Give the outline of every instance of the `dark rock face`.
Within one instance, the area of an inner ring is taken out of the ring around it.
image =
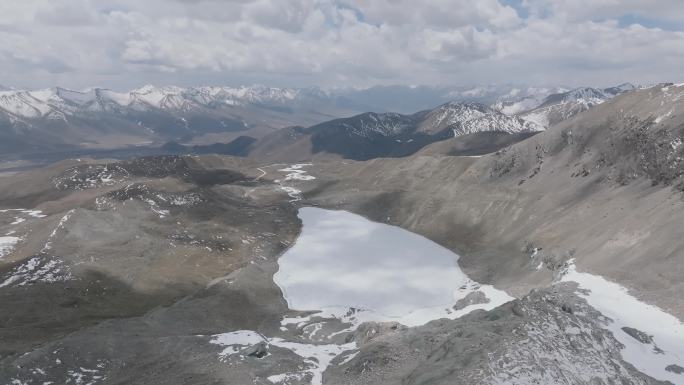
[[[176,142],[168,142],[159,149],[174,154],[214,154],[240,156],[243,157],[249,155],[250,147],[257,139],[247,136],[241,136],[228,143],[217,143],[209,145],[202,145],[188,146],[180,144]]]
[[[677,373],[675,374],[680,374],[684,375],[684,367],[674,364],[670,365],[668,365],[665,369],[670,372]]]
[[[345,158],[357,160],[366,160],[381,157],[401,157],[411,155],[427,145],[439,141],[447,139],[453,135],[447,130],[433,135],[429,135],[407,131],[390,136],[374,132],[369,132],[363,135],[348,131],[345,125],[336,126],[332,122],[327,126],[320,126],[312,127],[312,149],[313,153],[325,152],[339,154]]]
[[[637,329],[629,327],[623,327],[622,330],[627,334],[631,336],[631,337],[644,344],[653,344],[653,337]]]
[[[670,128],[662,126],[657,126],[653,120],[641,121],[635,118],[628,121],[626,126],[627,132],[623,140],[622,147],[623,151],[632,151],[632,161],[639,172],[644,173],[650,177],[654,184],[662,183],[670,185],[684,175],[684,146],[680,145],[684,136],[684,126],[676,128]],[[623,173],[623,180],[629,179],[629,174]]]

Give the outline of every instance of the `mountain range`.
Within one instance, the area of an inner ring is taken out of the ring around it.
[[[257,139],[282,135],[278,130],[288,126],[308,127],[307,132],[313,134],[313,152],[335,151],[327,138],[342,136],[348,143],[363,137],[351,158],[363,158],[411,154],[427,144],[453,136],[484,131],[525,132],[539,131],[626,91],[636,89],[630,83],[605,89],[585,88],[570,90],[561,88],[481,87],[453,90],[425,87],[376,87],[364,90],[322,90],[318,88],[228,87],[163,87],[145,86],[125,93],[101,88],[76,91],[58,87],[34,91],[19,90],[3,87],[0,93],[0,150],[4,155],[20,154],[73,153],[128,148],[159,148],[167,142],[176,142],[191,146],[227,143],[241,136]],[[411,114],[382,112],[397,105],[398,99],[404,100],[403,108],[429,102],[448,101],[436,107]],[[333,118],[351,116],[346,120]]]
[[[409,155],[432,143],[463,135],[487,133],[494,131],[509,134],[541,132],[544,128],[517,116],[509,116],[480,103],[470,102],[450,102],[431,109],[408,115],[393,113],[366,113],[347,118],[336,119],[306,128],[294,128],[269,135],[255,142],[250,151],[253,156],[260,157],[289,158],[293,156],[303,158],[319,153],[336,154],[348,159],[365,160],[380,157],[399,157]],[[262,148],[266,146],[266,154]]]
[[[3,152],[59,150],[83,148],[97,149],[160,144],[170,140],[191,141],[220,142],[238,136],[231,134],[239,131],[258,136],[277,128],[293,125],[309,125],[351,112],[325,99],[314,89],[283,89],[263,87],[230,88],[226,87],[203,87],[191,88],[146,86],[122,93],[96,88],[81,92],[58,88],[35,91],[10,90],[0,92],[0,148]]]
[[[632,84],[625,84],[607,89],[581,88],[551,94],[532,103],[528,92],[507,102],[497,102],[490,106],[477,102],[448,102],[437,107],[412,114],[386,113],[366,113],[347,118],[336,119],[306,128],[292,128],[275,132],[252,143],[249,152],[258,158],[286,159],[291,160],[304,159],[314,154],[325,152],[356,160],[365,160],[380,157],[400,157],[413,154],[432,143],[467,135],[470,141],[478,141],[477,137],[491,139],[493,132],[507,134],[514,138],[524,139],[530,136],[512,134],[532,134],[546,130],[549,126],[560,122],[623,93],[637,89]],[[494,143],[510,144],[510,140],[501,140]],[[487,149],[497,148],[487,145]]]

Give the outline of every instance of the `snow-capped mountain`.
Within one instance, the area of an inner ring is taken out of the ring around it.
[[[160,144],[169,141],[186,141],[209,134],[216,135],[240,131],[256,136],[284,127],[296,125],[308,126],[340,116],[347,116],[360,112],[340,105],[323,91],[315,88],[275,88],[262,86],[242,87],[157,87],[149,85],[125,92],[119,92],[102,88],[94,88],[78,91],[57,87],[39,90],[22,90],[6,89],[0,92],[0,148],[4,153],[49,151],[79,148],[113,148],[143,144]]]
[[[550,95],[569,91],[569,89],[561,87],[529,87],[525,88],[515,88],[505,95],[501,96],[491,107],[507,115],[514,115],[538,107]]]
[[[333,120],[313,126],[306,130],[308,135],[299,135],[296,141],[310,141],[313,153],[322,152],[335,153],[347,158],[362,160],[378,157],[399,156],[409,155],[434,142],[470,134],[498,133],[515,134],[532,134],[543,131],[551,125],[571,117],[620,94],[637,88],[633,85],[626,83],[618,86],[604,89],[586,87],[569,90],[564,88],[518,88],[480,87],[452,93],[454,97],[490,98],[498,94],[498,101],[490,105],[472,101],[451,101],[432,109],[421,111],[414,114],[382,113],[366,113],[347,118]],[[280,139],[269,138],[269,144]],[[258,141],[254,147],[261,146]],[[306,145],[299,148],[310,148]]]
[[[90,148],[118,148],[135,145],[160,145],[169,141],[211,143],[222,140],[227,142],[240,135],[260,137],[276,129],[291,126],[311,127],[322,122],[346,135],[362,138],[388,137],[395,143],[411,143],[416,147],[424,139],[491,131],[515,133],[540,131],[619,94],[636,88],[629,83],[605,89],[581,88],[570,90],[559,88],[499,86],[450,89],[435,87],[375,87],[363,90],[344,89],[327,91],[317,88],[276,88],[263,86],[237,87],[206,86],[202,87],[146,86],[123,92],[102,88],[92,88],[80,91],[57,87],[38,90],[21,90],[4,87],[0,92],[0,150],[5,153],[56,151]],[[418,105],[439,99],[439,107],[413,114],[385,113],[385,107]],[[330,120],[343,116],[354,116],[346,120]],[[386,106],[375,110],[368,105]],[[444,103],[443,99],[448,97],[454,101]],[[365,111],[377,111],[357,115]]]
[[[581,103],[590,106],[602,103],[616,95],[618,93],[609,93],[604,90],[590,87],[581,87],[565,92],[548,95],[539,107],[564,103]]]
[[[637,90],[638,89],[642,87],[638,87],[633,84],[629,83],[622,83],[620,85],[603,89],[604,92],[610,95],[616,96],[617,95],[625,92]]]
[[[323,95],[322,91],[302,89],[274,88],[260,86],[232,88],[228,87],[198,87],[184,88],[172,86],[160,87],[148,85],[126,92],[118,92],[102,88],[95,88],[82,91],[76,91],[58,87],[34,91],[2,89],[0,108],[4,113],[12,115],[17,118],[32,118],[45,117],[57,111],[67,116],[90,111],[123,111],[127,109],[138,110],[158,109],[176,111],[204,108],[215,108],[222,105],[230,106],[263,103],[264,104],[281,104],[309,98],[318,98]]]
[[[172,111],[186,111],[194,109],[255,105],[288,105],[316,101],[338,102],[342,99],[364,99],[364,94],[370,94],[382,99],[381,90],[388,87],[376,87],[365,90],[341,90],[327,91],[317,88],[278,88],[262,86],[223,87],[217,86],[191,87],[186,88],[173,86],[158,87],[147,85],[127,92],[119,92],[103,88],[95,88],[79,91],[58,87],[39,90],[17,90],[0,85],[0,115],[11,115],[15,119],[31,119],[54,116],[62,118],[86,112],[104,111],[109,112],[143,111],[153,109]],[[435,100],[442,98],[453,101],[474,101],[487,104],[494,99],[493,108],[509,115],[516,114],[546,105],[578,100],[590,104],[596,104],[620,93],[635,89],[633,85],[626,83],[619,86],[603,89],[585,87],[572,90],[561,88],[498,86],[463,88],[452,90],[436,88],[431,89],[438,97],[433,95]],[[407,92],[426,93],[426,87],[414,89],[406,87]],[[377,100],[378,105],[387,104]]]
[[[509,116],[483,104],[472,102],[450,102],[429,110],[423,111],[410,115],[394,113],[365,113],[350,118],[338,119],[312,127],[312,131],[334,126],[350,135],[355,135],[363,137],[380,136],[389,137],[410,134],[432,135],[444,132],[450,132],[452,136],[488,131],[498,131],[512,133],[535,131],[540,131],[544,129],[515,116]]]
[[[511,134],[536,132],[544,129],[516,116],[508,116],[481,103],[469,102],[450,102],[431,109],[408,115],[395,113],[364,113],[348,118],[336,119],[310,127],[297,136],[296,140],[300,145],[294,146],[290,137],[284,138],[268,137],[254,145],[258,149],[263,142],[272,147],[273,141],[279,141],[285,146],[293,145],[293,148],[311,148],[313,153],[324,152],[338,154],[346,158],[361,160],[379,157],[392,157],[409,155],[432,143],[468,134],[502,132]]]
[[[618,86],[602,89],[587,87],[582,87],[564,92],[556,93],[546,96],[538,106],[519,113],[519,116],[525,120],[546,128],[602,103],[620,94],[638,89],[630,83],[625,83]]]
[[[428,112],[418,128],[420,132],[434,133],[439,132],[447,128],[453,131],[454,136],[480,132],[495,131],[510,133],[541,131],[544,127],[539,127],[535,124],[524,120],[516,116],[509,116],[495,109],[479,103],[469,102],[451,102],[440,106]]]

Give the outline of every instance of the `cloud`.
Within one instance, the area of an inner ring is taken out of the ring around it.
[[[231,84],[250,82],[295,86],[364,86],[376,84],[451,84],[503,82],[561,84],[592,84],[628,80],[638,82],[681,80],[679,66],[684,55],[684,34],[679,30],[657,28],[684,11],[684,1],[665,0],[655,3],[649,0],[580,0],[574,1],[520,0],[514,9],[502,0],[145,0],[29,0],[20,2],[0,2],[0,54],[4,59],[0,83],[18,86],[37,87],[59,84],[77,88],[95,85],[125,88],[148,82],[187,85],[202,83]],[[640,17],[651,20],[648,28],[637,23]],[[623,23],[625,15],[632,15],[630,24]]]
[[[350,3],[360,10],[369,22],[377,24],[427,26],[431,28],[450,29],[467,26],[478,27],[509,27],[517,25],[520,21],[515,10],[508,6],[503,5],[496,0],[481,0],[477,1],[459,0],[444,0],[422,1],[400,0],[351,0]]]
[[[684,2],[677,0],[660,0],[656,2],[652,0],[577,0],[569,1],[547,0],[524,0],[525,5],[537,16],[549,16],[555,18],[562,18],[574,21],[609,19],[615,19],[627,14],[671,20],[681,21],[681,16],[684,12]]]
[[[45,6],[38,9],[35,15],[36,21],[42,24],[52,24],[69,26],[72,25],[86,25],[98,22],[98,15],[90,6],[88,2],[84,0],[74,0],[67,2],[48,2]]]

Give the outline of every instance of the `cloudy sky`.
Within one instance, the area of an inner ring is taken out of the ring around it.
[[[384,84],[466,85],[504,83],[543,85],[607,85],[627,81],[643,84],[664,81],[684,81],[684,1],[680,0],[31,0],[11,1],[0,1],[0,85],[29,88],[59,85],[74,88],[97,86],[124,89],[150,83],[158,85],[245,84],[339,87]]]

